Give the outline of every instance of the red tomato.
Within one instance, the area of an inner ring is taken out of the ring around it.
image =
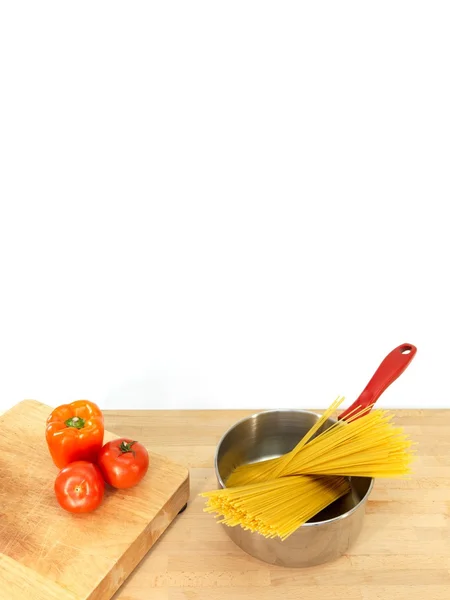
[[[57,500],[61,507],[66,510],[73,513],[86,513],[95,510],[101,503],[103,498],[105,485],[102,475],[98,467],[92,463],[85,461],[74,461],[62,469],[58,474],[54,484],[54,488]]]
[[[116,488],[124,489],[132,487],[139,483],[145,475],[148,469],[149,463],[149,456],[145,447],[138,442],[125,438],[120,438],[106,443],[100,451],[97,463],[101,471],[106,482]]]

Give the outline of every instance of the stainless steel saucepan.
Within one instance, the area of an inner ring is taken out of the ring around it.
[[[267,563],[290,567],[309,567],[337,559],[348,551],[361,532],[365,513],[365,506],[373,486],[373,479],[365,477],[350,477],[351,492],[336,501],[300,527],[289,537],[283,541],[278,538],[269,539],[257,533],[238,527],[223,526],[228,536],[247,553]],[[223,488],[228,477],[233,469],[240,465],[278,457],[292,450],[298,442],[317,421],[321,416],[308,410],[269,410],[255,414],[236,423],[224,434],[217,447],[215,457],[215,469],[218,485]],[[346,415],[357,406],[366,407],[374,403],[393,381],[397,379],[413,359],[417,349],[411,344],[402,344],[387,355],[357,400],[337,418],[344,421]],[[330,418],[316,435],[320,433],[337,421]]]

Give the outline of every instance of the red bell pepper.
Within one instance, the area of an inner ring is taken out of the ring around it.
[[[83,461],[96,462],[98,455],[103,444],[104,432],[104,421],[102,412],[96,404],[87,400],[78,400],[68,404],[59,406],[52,411],[47,420],[46,427],[46,440],[54,464],[60,469],[75,461]]]

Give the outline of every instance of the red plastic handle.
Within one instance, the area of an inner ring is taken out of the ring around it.
[[[403,372],[415,356],[417,349],[414,345],[405,343],[397,347],[388,354],[381,363],[376,371],[363,391],[355,402],[339,416],[339,420],[345,420],[346,417],[357,408],[366,408],[377,401],[381,395]]]

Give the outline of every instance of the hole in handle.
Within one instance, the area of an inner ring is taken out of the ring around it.
[[[411,353],[412,349],[412,347],[408,345],[406,345],[402,347],[400,351],[402,355],[403,354],[407,354]]]

